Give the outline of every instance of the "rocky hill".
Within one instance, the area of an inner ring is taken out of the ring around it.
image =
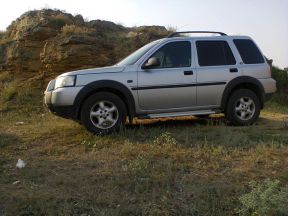
[[[129,28],[116,24],[112,22],[99,20],[85,21],[81,15],[74,16],[68,13],[57,10],[46,9],[27,12],[16,20],[12,22],[5,32],[0,33],[0,72],[8,72],[22,79],[40,78],[44,80],[44,84],[49,79],[63,72],[77,69],[88,68],[111,65],[118,61],[137,48],[152,40],[159,38],[164,37],[169,33],[165,27],[157,26],[146,26]]]

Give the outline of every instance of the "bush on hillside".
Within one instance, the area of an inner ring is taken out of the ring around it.
[[[84,26],[77,26],[73,24],[74,25],[66,25],[62,27],[61,33],[65,35],[82,34],[87,34],[95,32],[95,29],[88,28]]]
[[[277,67],[273,66],[272,69],[272,76],[277,82],[277,88],[280,89],[287,89],[288,87],[288,73],[285,71]]]

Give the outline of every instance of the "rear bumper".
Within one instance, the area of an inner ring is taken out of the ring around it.
[[[272,78],[267,78],[265,79],[259,79],[259,80],[264,88],[265,92],[267,95],[275,93],[277,89],[276,86],[276,81]]]

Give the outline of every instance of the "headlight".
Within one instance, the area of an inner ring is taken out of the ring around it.
[[[53,89],[56,89],[62,87],[70,87],[75,85],[76,76],[61,76],[63,77],[58,77],[56,80],[55,84],[55,88]]]

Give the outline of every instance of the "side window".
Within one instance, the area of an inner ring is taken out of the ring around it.
[[[165,45],[155,52],[151,57],[156,57],[158,58],[160,62],[160,66],[156,67],[159,68],[170,68],[187,67],[191,66],[191,43],[187,41],[179,41],[175,42],[172,42]]]
[[[232,52],[227,42],[225,41],[202,41],[202,40],[196,42],[197,51],[198,57],[198,62],[200,66],[211,66],[228,65],[232,65],[236,64],[236,62]]]
[[[233,41],[238,50],[240,55],[242,59],[245,64],[255,64],[264,63],[264,59],[262,55],[257,47],[254,43],[254,42],[248,39],[234,39]]]

